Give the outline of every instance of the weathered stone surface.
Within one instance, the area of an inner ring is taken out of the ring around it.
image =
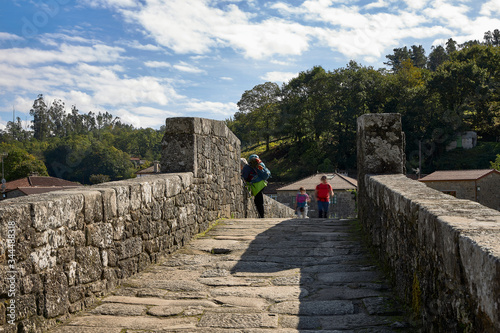
[[[122,304],[112,303],[107,303],[99,306],[92,310],[91,313],[96,314],[106,315],[121,316],[140,316],[146,311],[146,307],[141,305]]]
[[[359,178],[363,178],[365,174],[402,174],[404,170],[404,134],[402,130],[401,119],[401,114],[365,114],[358,118],[358,133],[357,150],[358,160],[363,162],[358,164],[358,168]]]
[[[86,223],[91,223],[98,222],[102,221],[103,217],[103,200],[101,194],[101,192],[93,190],[94,191],[87,191],[83,192],[84,200],[84,218]]]
[[[227,314],[223,313],[209,313],[204,315],[197,326],[204,327],[234,328],[273,328],[278,326],[278,316],[270,314],[261,314],[255,313],[249,314],[241,313],[243,314],[231,313]]]
[[[117,327],[133,330],[161,330],[167,327],[171,329],[191,329],[196,327],[197,318],[168,318],[146,317],[113,316],[95,315],[93,316],[76,317],[70,324],[71,327],[85,327],[90,329],[96,328],[109,328],[113,329]]]
[[[88,246],[90,247],[81,247],[76,249],[76,263],[77,261],[76,276],[75,276],[79,284],[84,284],[98,280],[101,276],[103,267],[102,269],[101,257],[98,249],[94,247]]]
[[[161,317],[167,317],[174,316],[178,315],[184,311],[184,307],[160,306],[154,306],[147,311],[147,314],[154,316]]]
[[[316,316],[337,315],[354,314],[354,304],[350,301],[346,301],[334,300],[332,301],[287,301],[276,304],[270,307],[270,312],[275,313],[294,315]]]
[[[223,306],[247,307],[263,309],[269,306],[269,302],[261,298],[257,298],[245,297],[246,298],[228,296],[228,297],[221,296],[216,298],[215,297],[215,301]]]
[[[197,306],[205,307],[209,308],[217,306],[214,302],[207,300],[172,300],[157,298],[140,298],[132,297],[114,296],[110,296],[104,299],[103,298],[103,303],[113,303],[136,304],[146,305],[165,306],[176,306],[180,307]]]
[[[439,331],[444,329],[474,331],[500,331],[500,281],[499,277],[500,267],[500,213],[470,201],[457,199],[429,188],[425,184],[408,179],[403,173],[404,169],[401,162],[404,158],[402,137],[398,116],[376,115],[366,115],[358,120],[358,198],[359,216],[379,254],[393,270],[398,293],[420,316],[425,324],[425,331]],[[376,302],[377,298],[363,299],[366,308],[375,313],[379,311],[371,302]]]
[[[111,223],[96,223],[87,226],[88,243],[88,245],[94,246],[102,249],[111,247],[113,243],[113,227]]]
[[[394,321],[392,315],[378,314],[368,315],[363,300],[369,297],[387,297],[389,290],[380,283],[381,274],[372,276],[376,281],[366,282],[344,281],[341,285],[327,289],[318,288],[321,274],[333,273],[340,269],[353,273],[372,273],[376,267],[347,259],[342,265],[309,265],[310,253],[304,252],[303,257],[296,257],[293,268],[289,265],[270,265],[265,261],[255,261],[254,246],[261,250],[268,246],[275,249],[277,255],[286,256],[287,251],[279,250],[288,248],[290,244],[279,239],[291,236],[297,243],[303,243],[301,237],[308,238],[313,230],[323,230],[331,228],[316,221],[302,221],[298,224],[287,220],[226,221],[230,227],[218,226],[208,233],[207,237],[237,230],[243,234],[253,234],[252,240],[240,239],[240,245],[246,249],[238,255],[216,255],[199,249],[207,244],[201,239],[193,240],[177,253],[168,256],[162,264],[153,266],[124,282],[122,287],[116,291],[122,295],[105,297],[93,313],[102,315],[93,317],[92,322],[102,319],[100,326],[121,327],[130,331],[134,329],[135,323],[117,323],[112,317],[123,318],[127,311],[141,323],[146,318],[154,317],[165,320],[161,332],[174,332],[181,329],[170,319],[189,318],[197,327],[182,327],[187,332],[256,332],[318,331],[333,332],[337,329],[360,331],[372,326],[386,325],[387,330]],[[180,283],[175,288],[184,289],[193,283],[206,282],[203,286],[204,291],[169,291],[148,286],[172,284]],[[351,256],[357,258],[362,246],[348,240],[354,237],[346,231],[338,246],[349,246],[353,250]],[[368,295],[348,299],[348,293],[334,295],[340,288],[352,290],[369,291]],[[333,246],[331,239],[316,240],[319,246],[328,241]],[[228,270],[224,263],[237,259],[236,263],[232,263]],[[78,320],[70,323],[79,327],[84,323]],[[246,265],[248,257],[252,259],[253,266]],[[347,231],[345,223],[336,227]],[[150,327],[147,321],[142,329]],[[306,275],[300,272],[307,268]],[[262,243],[260,235],[267,241]],[[355,276],[347,273],[346,278]],[[263,273],[259,274],[259,264]],[[322,298],[324,292],[330,294]],[[251,272],[244,271],[251,267]],[[140,312],[147,308],[147,313]],[[86,327],[94,327],[92,323]],[[324,258],[318,255],[316,259]]]
[[[116,248],[119,260],[124,259],[132,257],[139,255],[142,251],[142,239],[139,237],[133,237],[135,238],[130,238],[125,240],[119,244]]]
[[[63,272],[56,270],[50,270],[43,274],[43,285],[44,293],[43,297],[44,307],[44,316],[48,318],[53,318],[66,312],[69,305],[68,294],[69,288],[66,276]]]
[[[42,197],[37,197],[32,203],[32,215],[33,227],[39,232],[64,226],[71,228],[75,228],[78,224],[79,220],[83,220],[83,214],[84,198],[82,194],[64,194],[64,192],[56,191],[45,195]]]
[[[367,311],[370,315],[390,315],[401,314],[401,310],[397,308],[397,304],[395,303],[393,299],[384,297],[372,297],[368,298],[364,298],[362,301]]]

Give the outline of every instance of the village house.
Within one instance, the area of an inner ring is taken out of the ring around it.
[[[453,196],[457,198],[475,201],[485,206],[498,210],[500,210],[500,172],[494,169],[486,169],[482,170],[468,170],[446,171],[436,171],[419,180],[427,185],[427,186]]]
[[[161,173],[161,166],[159,162],[160,161],[154,161],[152,166],[136,172],[136,177],[140,177],[157,174],[157,173]]]
[[[330,184],[332,185],[334,196],[330,203],[329,212],[329,217],[334,218],[347,218],[356,217],[356,199],[357,181],[343,174],[337,173],[332,173],[326,174],[320,173],[303,179],[283,187],[277,189],[277,201],[278,201],[294,209],[296,197],[300,187],[304,187],[311,198],[309,205],[308,217],[318,217],[317,204],[314,195],[316,186],[321,182],[321,176],[326,175]]]
[[[27,195],[45,193],[59,190],[75,188],[82,186],[80,183],[73,182],[58,178],[45,176],[29,176],[27,177],[11,181],[5,183],[5,190],[2,194],[1,199],[8,199]]]

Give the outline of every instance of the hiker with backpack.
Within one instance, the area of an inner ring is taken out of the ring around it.
[[[267,180],[271,176],[271,172],[269,170],[256,154],[249,155],[248,164],[243,163],[244,159],[241,159],[242,164],[242,168],[241,173],[242,177],[245,181],[249,189],[252,196],[254,196],[254,202],[258,212],[259,218],[264,218],[264,205],[263,190],[267,185]]]
[[[307,218],[308,210],[308,203],[311,201],[309,196],[306,192],[306,190],[304,187],[300,187],[299,192],[296,197],[295,210],[299,218]]]

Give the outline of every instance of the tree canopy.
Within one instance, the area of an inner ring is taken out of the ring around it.
[[[115,180],[133,177],[136,170],[130,160],[131,156],[151,161],[159,159],[161,151],[161,141],[163,134],[163,130],[136,128],[130,125],[122,123],[119,118],[107,112],[90,112],[81,114],[75,105],[71,107],[71,111],[67,112],[63,101],[55,100],[48,104],[43,95],[39,95],[34,101],[30,113],[33,118],[29,129],[23,128],[21,121],[18,117],[16,122],[8,122],[5,132],[0,130],[0,141],[4,145],[1,149],[10,151],[15,148],[21,150],[25,153],[17,156],[23,161],[15,163],[7,157],[4,164],[10,169],[6,174],[6,180],[12,180],[26,176],[31,172],[37,172],[41,175],[47,175],[87,184],[100,181],[104,179]],[[15,165],[18,171],[14,172],[10,171]],[[100,176],[91,179],[92,174]],[[24,168],[19,168],[18,164],[23,164]]]
[[[428,58],[422,45],[396,48],[387,57],[389,70],[363,66],[353,61],[345,67],[329,71],[319,65],[302,72],[279,88],[270,82],[258,85],[243,94],[239,103],[240,111],[226,123],[241,140],[245,148],[264,140],[268,151],[270,142],[279,142],[278,156],[273,162],[275,179],[280,180],[281,175],[287,174],[286,178],[296,178],[329,168],[351,170],[356,168],[356,118],[365,113],[394,112],[402,114],[403,127],[406,135],[407,166],[409,170],[418,166],[418,151],[420,142],[423,151],[424,171],[429,172],[434,171],[448,144],[464,131],[474,130],[482,141],[500,141],[500,76],[500,49],[498,45],[499,31],[485,33],[485,42],[471,41],[459,45],[451,38],[444,45],[433,47]]]

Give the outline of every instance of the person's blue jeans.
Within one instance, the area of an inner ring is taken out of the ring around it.
[[[318,206],[319,218],[326,218],[328,217],[329,201],[318,201]]]

